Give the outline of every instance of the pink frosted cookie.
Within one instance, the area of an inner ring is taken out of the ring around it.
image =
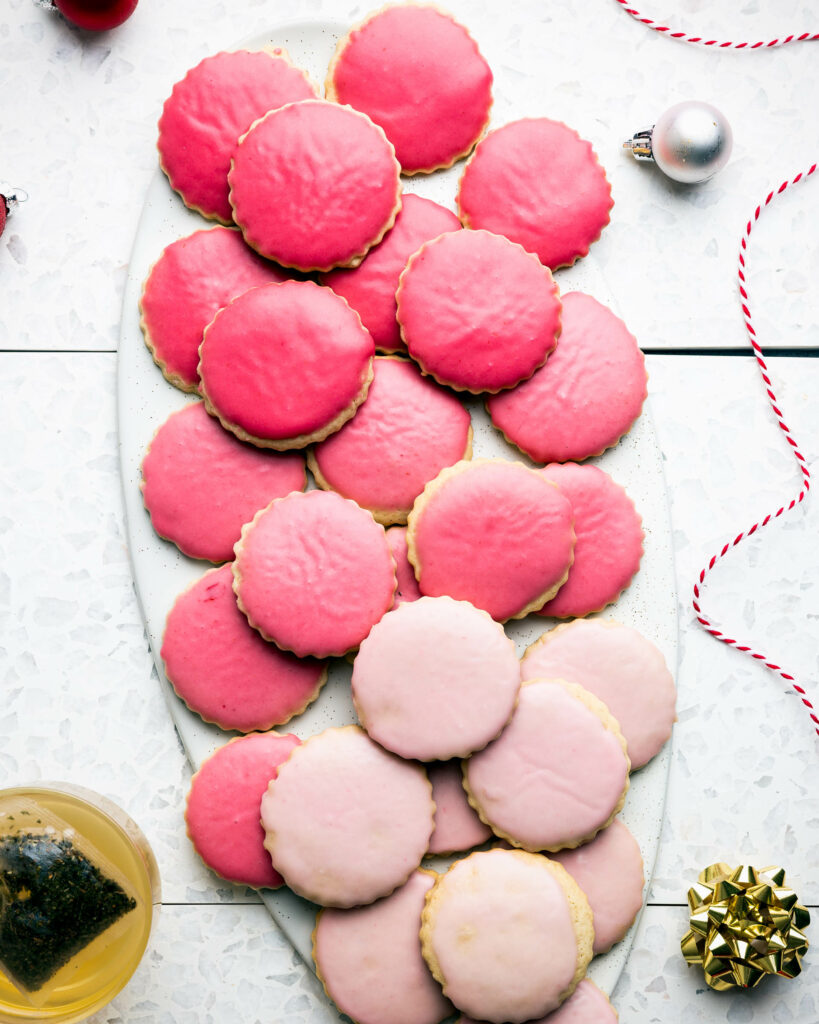
[[[284,723],[304,710],[317,696],[327,677],[326,662],[297,658],[268,643],[250,627],[238,608],[232,585],[232,566],[228,564],[208,572],[178,597],[167,618],[161,651],[168,679],[181,699],[206,721],[215,723],[224,729],[243,732],[263,731]]]
[[[384,524],[405,523],[414,502],[426,484],[444,468],[472,456],[472,433],[470,415],[457,398],[424,377],[413,363],[394,357],[376,357],[373,363],[373,378],[366,399],[352,419],[308,453],[308,463],[320,487],[337,491],[372,512],[376,520]]]
[[[464,778],[470,802],[494,832],[519,847],[533,851],[573,848],[589,840],[609,824],[622,807],[629,785],[629,761],[623,736],[605,705],[581,686],[561,680],[536,679],[522,685],[517,708],[503,734],[464,763]]]
[[[544,857],[517,850],[497,849],[475,853],[454,863],[429,892],[422,918],[421,939],[423,956],[447,996],[458,1009],[481,1021],[521,1023],[555,1010],[572,992],[583,977],[592,955],[593,928],[591,910],[581,890],[562,867]]]
[[[609,183],[591,145],[565,124],[544,118],[515,121],[491,132],[482,140],[465,168],[460,182],[458,203],[461,219],[466,227],[489,230],[517,242],[552,269],[573,264],[578,257],[585,256],[608,223],[613,202]]]
[[[460,229],[460,223],[453,213],[432,201],[407,192],[403,197],[402,207],[393,226],[380,244],[371,251],[358,267],[331,271],[321,277],[321,282],[346,299],[359,314],[365,327],[370,331],[377,349],[388,352],[405,350],[396,318],[396,303],[395,296],[400,276],[410,256],[426,242],[446,232]]]
[[[318,978],[340,1011],[361,1024],[436,1024],[452,1013],[452,1007],[431,975],[421,955],[419,932],[425,897],[438,875],[422,869],[414,872],[405,884],[390,895],[368,906],[351,909],[324,909],[319,912],[313,935],[313,957]]]
[[[406,603],[385,615],[362,643],[353,667],[352,696],[358,717],[372,739],[401,756],[425,761],[464,757],[481,748],[500,733],[512,713],[520,686],[520,675],[514,645],[502,628],[485,612],[468,603],[441,596]]]
[[[217,227],[209,230],[200,230],[167,246],[153,266],[145,282],[140,302],[141,325],[146,343],[166,379],[183,391],[196,392],[199,382],[198,367],[200,346],[204,330],[219,310],[249,288],[285,280],[284,273],[264,261],[245,244],[239,230]]]
[[[305,73],[293,66],[283,49],[257,51],[220,52],[203,60],[175,85],[160,117],[158,147],[161,167],[187,206],[197,210],[206,217],[228,223],[232,220],[227,181],[231,158],[239,137],[254,120],[270,110],[292,102],[312,98],[317,92]]]
[[[206,411],[203,402],[195,402],[170,415],[153,437],[142,463],[142,493],[153,527],[159,535],[172,541],[188,556],[218,563],[231,559],[243,525],[272,500],[304,489],[306,482],[304,458],[298,453],[271,453],[246,445],[224,430]]]
[[[617,1024],[619,1017],[606,996],[591,980],[584,978],[579,984],[573,993],[557,1010],[543,1018],[531,1022],[531,1024]],[[480,1024],[467,1017],[462,1015],[455,1024]]]
[[[309,100],[274,110],[257,120],[238,141],[228,178],[233,215],[248,244],[263,256],[303,271],[327,271],[337,266],[355,266],[391,227],[401,206],[400,171],[393,148],[380,128],[358,111],[319,100]]]
[[[501,236],[484,231],[450,232],[424,245],[411,258],[401,277],[397,293],[397,316],[408,351],[427,374],[457,390],[474,393],[495,392],[512,387],[531,376],[554,348],[561,328],[561,302],[551,273],[531,254]]]
[[[394,891],[416,870],[427,850],[433,827],[434,806],[427,774],[420,766],[397,757],[370,740],[362,729],[353,725],[326,730],[310,738],[281,769],[261,801],[261,820],[266,833],[265,845],[289,887],[300,895],[324,906],[349,907],[368,904]]]
[[[436,764],[428,764],[427,771],[432,787],[433,800],[436,806],[434,831],[430,840],[429,855],[443,855],[468,850],[487,841],[493,834],[469,804],[463,787],[461,763],[457,761],[449,761]]]
[[[567,581],[556,595],[539,610],[539,614],[562,618],[579,617],[601,609],[616,600],[638,571],[643,551],[643,537],[642,520],[624,489],[596,465],[550,464],[541,473],[556,485],[572,504],[576,539],[573,564]]]
[[[356,504],[332,492],[314,491],[273,502],[244,527],[233,566],[235,590],[241,610],[255,629],[282,648],[301,656],[342,655],[357,647],[392,604],[396,585],[395,568],[383,527]]]
[[[308,281],[289,281],[249,290],[220,311],[206,329],[200,351],[201,390],[209,412],[238,437],[260,446],[282,450],[302,447],[324,439],[350,419],[366,396],[372,376],[373,342],[354,311],[332,291]]]
[[[441,472],[423,491],[410,514],[407,544],[421,592],[431,596],[448,595],[483,608],[498,621],[522,617],[541,606],[555,594],[567,578],[574,550],[573,514],[569,501],[537,472],[518,463],[497,459],[462,462]]]
[[[592,619],[563,624],[546,633],[527,649],[521,661],[521,679],[560,678],[581,685],[605,703],[616,719],[627,742],[632,768],[639,768],[654,756],[670,736],[675,716],[676,685],[661,652],[652,643],[633,628],[611,621]]]
[[[409,561],[406,541],[407,527],[395,526],[386,530],[386,534],[391,553],[396,565],[397,586],[393,606],[396,607],[405,602],[414,601],[422,596],[417,584],[413,568]]]
[[[283,883],[282,877],[273,866],[264,845],[265,836],[259,820],[260,804],[271,779],[275,778],[279,767],[301,743],[293,734],[278,734],[273,731],[240,737],[230,741],[204,762],[192,779],[185,816],[188,834],[198,854],[209,868],[227,880],[258,888],[279,888]]]
[[[328,99],[351,106],[368,114],[386,133],[406,174],[425,172],[449,166],[472,149],[488,123],[491,104],[492,73],[466,29],[436,7],[416,4],[398,4],[378,9],[340,41],[328,73],[326,92]]]
[[[645,360],[636,340],[619,318],[589,295],[574,291],[563,296],[562,330],[559,345],[544,367],[512,391],[488,398],[487,407],[493,423],[509,441],[539,463],[579,461],[615,445],[638,418],[647,395]]]

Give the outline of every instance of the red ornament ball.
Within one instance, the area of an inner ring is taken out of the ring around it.
[[[135,10],[138,0],[54,0],[55,6],[66,19],[81,29],[95,31],[102,31],[117,27],[127,20]]]
[[[7,210],[4,196],[0,195],[0,236],[3,232],[5,227],[7,215]]]

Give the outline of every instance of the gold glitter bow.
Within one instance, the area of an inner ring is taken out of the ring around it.
[[[689,889],[690,929],[681,940],[682,953],[688,963],[702,965],[707,985],[720,992],[735,987],[753,988],[767,975],[777,974],[790,980],[801,972],[801,959],[809,945],[803,930],[810,922],[810,912],[799,903],[796,894],[785,886],[785,870],[774,866],[757,870],[747,864],[733,869],[723,862],[706,867],[699,875],[699,884]]]

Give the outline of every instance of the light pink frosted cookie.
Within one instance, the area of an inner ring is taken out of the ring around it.
[[[629,785],[629,763],[625,742],[605,704],[581,687],[561,680],[536,679],[522,685],[517,708],[503,734],[464,763],[464,778],[470,802],[493,831],[517,846],[533,851],[572,848],[589,840],[609,824],[622,807]]]
[[[638,571],[643,551],[643,536],[642,521],[627,493],[607,474],[595,465],[550,464],[541,473],[556,485],[572,504],[576,539],[573,562],[568,579],[556,596],[539,610],[539,614],[561,618],[580,617],[599,610],[616,600]]]
[[[409,561],[406,541],[407,527],[395,526],[386,530],[386,534],[391,553],[396,565],[397,586],[393,606],[396,607],[405,602],[414,601],[422,596],[415,577],[413,568]]]
[[[531,1022],[531,1024],[617,1024],[619,1017],[606,996],[591,980],[584,978],[579,984],[573,993],[557,1010],[543,1018]],[[463,1014],[455,1024],[479,1024]]]
[[[390,895],[368,906],[349,909],[324,909],[319,912],[313,935],[313,957],[318,978],[340,1011],[361,1024],[436,1024],[452,1013],[452,1007],[431,975],[421,955],[419,932],[425,896],[437,877],[435,873],[422,869],[414,872],[405,884]]]
[[[263,256],[303,271],[327,271],[337,266],[355,266],[389,229],[401,207],[400,168],[384,132],[363,113],[321,100],[309,100],[274,110],[257,120],[238,142],[228,176],[233,215],[248,244]]]
[[[298,453],[271,453],[243,443],[227,432],[207,413],[202,402],[195,402],[170,415],[154,436],[142,462],[142,493],[153,527],[159,535],[172,541],[189,557],[219,562],[231,559],[243,525],[272,500],[304,489],[306,482],[304,458]]]
[[[305,72],[293,66],[284,50],[277,48],[272,50],[224,52],[205,58],[175,85],[160,118],[158,143],[160,163],[172,186],[182,197],[186,205],[213,219],[228,223],[232,220],[227,181],[231,158],[239,137],[254,120],[270,110],[292,102],[315,97],[315,89]]]
[[[297,658],[266,642],[249,624],[238,608],[232,585],[232,566],[228,564],[208,572],[178,597],[167,618],[161,651],[167,677],[182,700],[206,721],[216,723],[223,729],[243,732],[262,731],[283,723],[304,710],[317,696],[327,677],[327,662]]]
[[[458,203],[461,219],[465,226],[501,234],[518,243],[552,269],[573,264],[578,257],[585,256],[608,223],[613,202],[609,183],[591,145],[565,124],[544,117],[515,121],[491,132],[479,143],[460,180]]]
[[[282,450],[302,447],[323,439],[350,419],[366,396],[372,376],[373,342],[354,311],[332,291],[308,281],[289,281],[249,290],[220,311],[206,329],[200,351],[201,390],[209,412],[217,416],[224,427],[243,439],[260,446]]]
[[[563,624],[546,633],[527,649],[521,662],[522,679],[561,678],[580,685],[603,701],[617,720],[626,741],[633,770],[639,768],[655,755],[670,736],[675,716],[676,691],[673,679],[661,652],[635,629],[613,621],[590,619]]]
[[[204,330],[219,310],[251,287],[283,281],[286,277],[279,269],[264,261],[246,245],[237,229],[218,227],[208,230],[200,230],[167,246],[153,266],[145,282],[140,302],[141,325],[146,343],[166,379],[183,391],[194,392],[198,387],[199,348]]]
[[[424,377],[413,363],[394,357],[376,357],[373,363],[373,379],[366,398],[352,419],[308,454],[309,465],[320,487],[337,491],[372,512],[376,520],[384,524],[405,523],[415,500],[426,484],[444,468],[472,455],[472,433],[470,415],[458,399]]]
[[[461,226],[455,214],[434,202],[413,194],[404,193],[402,207],[393,226],[378,246],[371,250],[358,267],[335,270],[321,276],[321,282],[346,299],[359,314],[365,327],[370,331],[377,349],[387,352],[405,351],[396,317],[396,303],[395,296],[400,276],[410,256],[424,243],[446,232],[458,230]]]
[[[496,849],[477,853],[456,862],[436,882],[427,899],[422,919],[421,938],[423,956],[454,1006],[480,1021],[521,1023],[555,1010],[572,992],[583,977],[592,955],[593,928],[591,911],[583,893],[563,868],[546,858],[517,850]]]
[[[356,504],[332,492],[314,491],[273,502],[244,527],[233,566],[234,586],[239,605],[253,627],[282,648],[301,656],[342,655],[357,647],[392,604],[396,585],[395,568],[383,527]]]
[[[227,880],[258,888],[277,888],[283,884],[283,878],[273,866],[264,845],[265,836],[259,820],[261,801],[271,779],[275,778],[279,767],[301,742],[293,734],[278,734],[271,731],[236,738],[220,748],[204,762],[192,779],[185,816],[188,834],[197,852],[208,867]]]
[[[460,761],[448,761],[440,763],[427,765],[427,771],[432,787],[433,800],[436,806],[434,831],[430,840],[429,854],[448,854],[468,850],[487,841],[493,834],[469,804],[462,782],[462,770]]]
[[[261,801],[261,818],[266,834],[265,845],[286,882],[296,893],[323,906],[348,907],[368,904],[394,891],[416,870],[426,852],[433,827],[434,808],[429,781],[422,767],[385,751],[356,725],[329,729],[310,738],[283,767]]]
[[[512,713],[520,686],[519,668],[513,643],[500,626],[485,612],[468,603],[441,596],[406,603],[385,615],[362,643],[353,665],[352,694],[358,717],[372,739],[401,756],[425,761],[464,757],[481,748],[500,733]]]
[[[427,172],[450,165],[470,151],[488,123],[491,104],[492,73],[466,29],[437,7],[417,4],[398,4],[378,9],[340,41],[328,73],[326,88],[327,98],[363,111],[385,130],[405,173]]]
[[[567,577],[572,560],[574,543],[573,516],[570,502],[548,481],[522,464],[498,459],[463,462],[441,472],[418,498],[408,521],[408,549],[422,593],[431,596],[446,594],[485,609],[498,621],[522,617],[552,598]]]
[[[411,258],[400,279],[397,295],[397,316],[408,351],[427,374],[457,390],[478,393],[507,389],[530,377],[555,347],[561,326],[561,304],[552,274],[531,254],[505,238],[485,231],[450,232],[424,245]]]
[[[589,295],[573,292],[563,295],[562,330],[559,345],[546,364],[529,379],[511,391],[488,398],[487,407],[493,423],[507,439],[538,463],[579,461],[615,445],[638,418],[647,395],[645,360],[636,340],[619,318]]]

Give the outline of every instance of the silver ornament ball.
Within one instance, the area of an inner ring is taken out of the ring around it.
[[[733,138],[730,126],[723,114],[712,105],[697,101],[686,101],[672,107],[662,114],[652,129],[639,132],[624,144],[639,159],[652,159],[667,176],[680,183],[693,184],[707,180],[727,163],[731,153]]]

